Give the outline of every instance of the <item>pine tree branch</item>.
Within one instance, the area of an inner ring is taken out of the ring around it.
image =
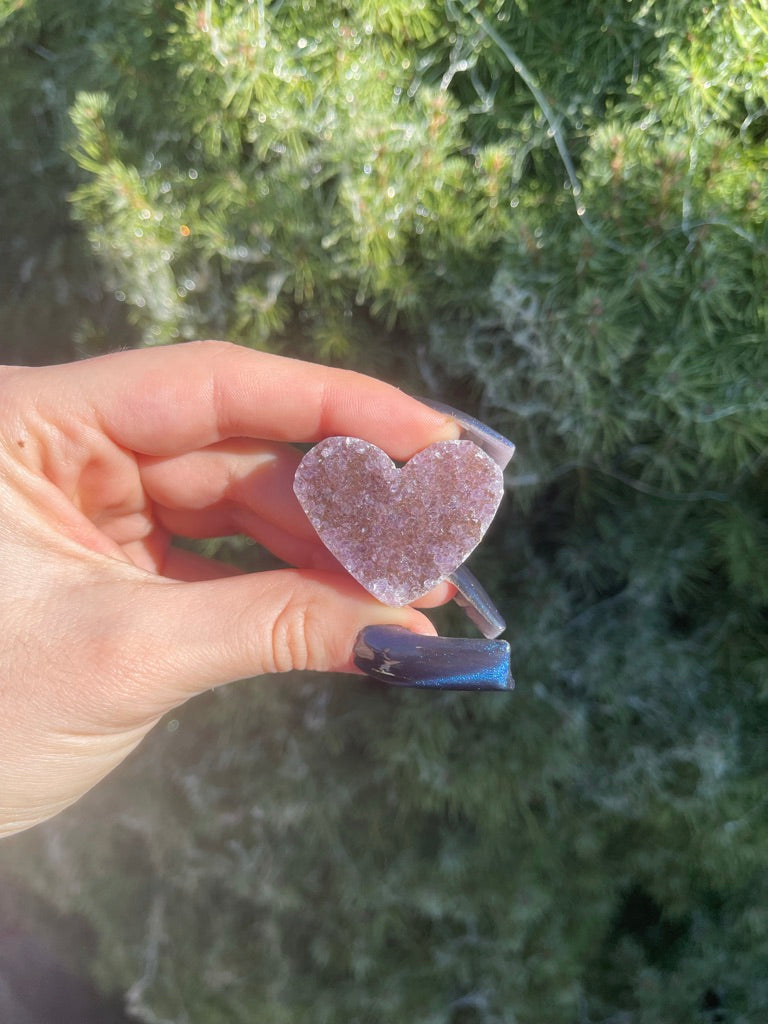
[[[481,30],[497,47],[531,93],[542,111],[546,120],[568,178],[576,212],[581,221],[589,232],[597,237],[608,247],[617,253],[626,254],[630,251],[613,240],[606,237],[592,221],[588,214],[582,196],[583,188],[566,143],[561,127],[562,119],[556,115],[554,110],[537,84],[531,72],[511,45],[505,41],[495,29],[477,9],[470,7],[466,0],[461,0],[464,7],[464,12],[473,18]],[[454,7],[454,1],[450,0],[448,7]]]

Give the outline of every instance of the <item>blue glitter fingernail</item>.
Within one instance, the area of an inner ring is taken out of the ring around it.
[[[422,636],[399,626],[383,625],[366,627],[358,634],[354,647],[354,664],[372,678],[397,686],[448,690],[487,691],[511,690],[515,686],[510,671],[510,645],[502,640],[484,640]]]

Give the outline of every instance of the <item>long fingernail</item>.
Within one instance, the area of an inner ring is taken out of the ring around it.
[[[452,690],[511,690],[515,686],[510,671],[510,649],[507,641],[435,637],[415,634],[399,625],[366,626],[357,636],[353,651],[355,665],[372,678],[398,686]]]
[[[515,453],[515,445],[512,441],[477,419],[444,403],[418,396],[417,400],[439,412],[449,415],[457,421],[462,427],[461,440],[471,440],[482,449],[504,470]]]
[[[453,600],[487,639],[494,639],[506,630],[506,623],[488,594],[473,574],[462,564],[447,578],[458,590]]]

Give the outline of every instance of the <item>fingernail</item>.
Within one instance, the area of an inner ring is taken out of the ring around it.
[[[515,453],[515,445],[512,441],[491,428],[479,420],[444,403],[418,396],[417,400],[433,409],[451,416],[462,426],[461,440],[471,440],[482,449],[504,470]]]
[[[506,623],[488,594],[476,578],[464,565],[460,565],[448,578],[458,591],[453,600],[487,639],[494,639],[506,630]]]
[[[355,665],[372,678],[394,685],[407,687],[481,691],[514,689],[514,683],[510,671],[510,649],[507,641],[436,637],[417,635],[399,625],[366,626],[357,636],[353,651]]]

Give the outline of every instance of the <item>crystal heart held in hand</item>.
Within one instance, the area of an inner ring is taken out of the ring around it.
[[[497,509],[503,493],[503,469],[514,452],[514,444],[477,422],[449,409],[463,426],[462,440],[435,444],[413,457],[401,470],[376,446],[358,438],[332,437],[320,443],[305,456],[296,473],[294,489],[301,504],[324,544],[365,588],[385,604],[407,605],[448,577],[458,590],[455,600],[486,637],[485,641],[418,636],[395,626],[368,627],[359,634],[354,649],[355,665],[373,678],[398,685],[461,690],[511,690],[514,685],[509,669],[509,644],[496,638],[506,625],[484,590],[462,562],[481,540]]]
[[[492,521],[503,495],[503,474],[499,466],[473,442],[466,440],[440,442],[422,450],[400,469],[379,447],[355,437],[330,437],[319,443],[304,457],[295,475],[294,490],[303,508],[323,543],[357,581],[382,602],[391,606],[408,605],[451,575],[477,546]]]

